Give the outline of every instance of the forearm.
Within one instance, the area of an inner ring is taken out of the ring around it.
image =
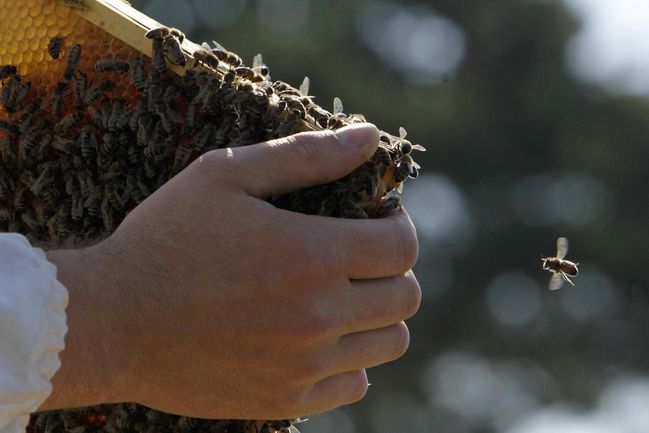
[[[69,289],[69,302],[67,310],[69,332],[65,340],[65,348],[61,354],[61,367],[52,379],[53,392],[38,410],[46,410],[86,406],[117,401],[126,390],[125,382],[127,361],[123,348],[114,342],[123,341],[119,304],[114,278],[106,264],[108,260],[96,246],[83,250],[68,250],[52,251],[47,254],[49,260],[57,266],[57,279]]]

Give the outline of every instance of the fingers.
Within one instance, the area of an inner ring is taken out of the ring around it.
[[[250,195],[261,198],[287,193],[306,187],[330,182],[345,176],[371,157],[379,143],[379,131],[373,124],[361,123],[348,126],[335,131],[330,130],[317,132],[303,133],[255,145],[215,152],[206,154],[207,159],[215,159],[213,169],[217,172],[225,170],[224,176],[228,178],[228,173],[232,174],[228,182],[241,188]]]
[[[367,392],[369,384],[365,370],[364,369],[346,372],[329,377],[316,383],[311,390],[308,398],[310,410],[306,413],[319,413],[328,411],[342,405],[353,403],[363,398]]]
[[[338,261],[334,266],[326,266],[327,269],[334,269],[351,279],[370,279],[402,274],[413,268],[416,262],[418,253],[418,243],[414,225],[405,211],[397,211],[388,217],[379,219],[365,220],[339,219],[295,214],[293,227],[303,227],[304,237],[320,248],[324,261]]]
[[[408,328],[404,322],[400,322],[394,325],[380,329],[347,335],[341,338],[331,358],[330,364],[336,367],[335,371],[330,371],[329,376],[343,371],[348,371],[377,366],[397,359],[404,355],[408,348],[410,340]]]
[[[405,324],[402,322],[393,326],[369,332],[348,335],[342,338],[339,343],[334,349],[334,353],[330,359],[331,370],[324,372],[322,379],[315,383],[309,394],[309,405],[317,412],[325,411],[338,406],[355,402],[363,398],[369,386],[365,369],[374,366],[397,359],[403,355],[407,349],[409,342],[409,333]]]
[[[341,316],[334,319],[341,324],[343,333],[353,333],[378,329],[390,326],[412,317],[419,308],[421,300],[421,290],[418,282],[413,272],[409,271],[404,275],[373,280],[360,280],[352,281],[351,286],[346,304],[338,309]]]

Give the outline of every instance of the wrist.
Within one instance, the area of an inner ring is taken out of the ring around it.
[[[69,301],[67,309],[68,325],[68,333],[65,339],[65,348],[61,353],[61,367],[52,379],[53,390],[50,396],[38,410],[47,410],[85,406],[122,401],[127,398],[128,358],[126,348],[125,318],[120,314],[123,310],[118,307],[127,301],[121,298],[123,293],[116,281],[107,252],[99,245],[79,250],[61,250],[48,252],[47,257],[57,268],[57,278],[69,291]]]

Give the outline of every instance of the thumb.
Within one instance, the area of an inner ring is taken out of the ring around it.
[[[330,182],[345,176],[370,158],[378,147],[379,139],[379,130],[371,123],[358,123],[333,131],[329,130],[323,131],[301,133],[287,137],[258,144],[232,149],[228,157],[237,173],[234,183],[252,196],[264,198],[297,190],[306,187]]]

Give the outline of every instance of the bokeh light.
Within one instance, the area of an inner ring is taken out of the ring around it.
[[[463,31],[451,20],[436,13],[432,7],[421,4],[407,8],[395,2],[376,1],[368,3],[359,16],[358,26],[361,38],[370,49],[390,67],[405,75],[414,83],[423,83],[438,82],[455,74],[465,55],[465,37]]]
[[[541,308],[541,299],[540,290],[537,283],[520,271],[510,271],[497,275],[487,288],[487,307],[492,316],[501,323],[510,326],[520,326],[525,325],[533,321],[537,316]]]
[[[611,218],[615,211],[615,203],[609,188],[601,181],[591,175],[574,173],[560,176],[553,176],[548,174],[532,175],[519,180],[512,189],[512,200],[514,213],[523,222],[531,226],[543,225],[569,227],[582,227],[594,224],[603,224]]]
[[[649,4],[644,0],[563,0],[581,21],[583,27],[567,47],[566,53],[568,66],[580,79],[603,86],[611,91],[620,93],[649,95],[649,29],[646,24],[649,14]]]
[[[561,293],[561,305],[565,312],[573,319],[577,321],[582,321],[597,320],[607,316],[610,316],[616,312],[615,285],[613,281],[605,274],[592,268],[582,272],[579,278],[579,284],[574,287],[567,286]]]

